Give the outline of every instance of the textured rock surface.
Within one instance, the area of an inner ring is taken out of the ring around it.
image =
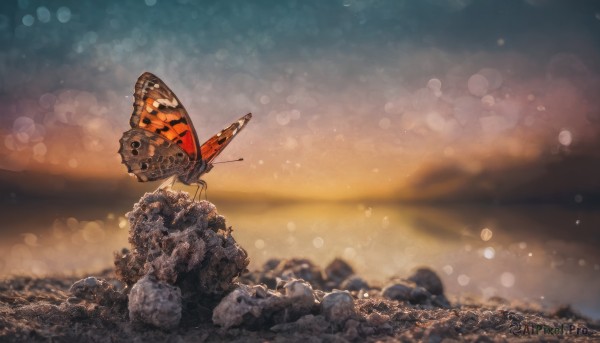
[[[407,279],[396,278],[389,284],[384,287],[381,293],[383,297],[393,300],[410,302],[412,304],[417,304],[435,307],[450,308],[450,304],[443,292],[443,285],[438,275],[428,268],[420,268]]]
[[[290,315],[294,301],[286,299],[285,293],[304,294],[306,287],[286,287],[286,282],[277,290],[268,290],[263,286],[239,286],[230,297],[238,290],[248,289],[243,299],[250,300],[245,312],[230,324],[228,329],[213,324],[211,320],[194,317],[195,321],[186,321],[184,315],[177,330],[166,330],[147,325],[141,326],[129,324],[127,307],[122,308],[97,304],[104,295],[111,297],[104,289],[103,282],[115,284],[113,271],[106,271],[83,285],[74,278],[53,278],[37,279],[22,277],[0,280],[0,341],[46,342],[50,341],[67,342],[220,342],[224,341],[249,342],[346,342],[403,341],[447,342],[460,341],[470,342],[543,341],[565,341],[598,342],[600,323],[583,318],[568,307],[561,307],[556,311],[542,312],[523,304],[500,299],[486,302],[465,299],[449,308],[428,306],[383,298],[377,290],[370,290],[368,298],[354,298],[353,313],[347,320],[338,323],[329,320],[322,312],[320,304],[312,308],[309,313]],[[571,335],[536,336],[518,331],[520,325],[532,324],[553,327],[562,323],[588,329],[587,334]],[[318,289],[312,289],[317,302],[322,302],[330,294]],[[273,301],[256,316],[253,310],[260,301]],[[83,298],[71,296],[70,288]],[[229,303],[235,307],[239,307],[238,301]],[[443,296],[432,295],[433,301]],[[252,318],[254,325],[247,325]],[[74,282],[79,286],[71,287]]]
[[[282,288],[283,292],[270,290],[260,285],[254,286],[241,285],[223,299],[213,311],[213,322],[218,325],[227,328],[234,326],[241,326],[252,328],[262,325],[270,326],[276,324],[290,322],[310,313],[316,305],[314,292],[310,284],[300,280],[293,279],[284,284]]]
[[[336,258],[324,268],[327,282],[327,288],[331,289],[336,288],[340,288],[343,281],[349,277],[354,274],[353,268],[345,261],[339,258]]]
[[[145,276],[134,284],[129,294],[129,303],[128,301],[129,316],[131,320],[153,325],[156,327],[164,329],[173,329],[177,327],[181,318],[182,312],[182,302],[180,289],[163,281],[158,281],[150,276]]]
[[[433,295],[442,295],[444,292],[443,284],[440,278],[435,272],[428,268],[419,268],[407,280],[414,282],[418,286],[425,288],[427,291]]]
[[[246,268],[249,262],[246,251],[237,244],[225,222],[225,218],[218,214],[214,205],[206,201],[193,201],[186,193],[163,190],[158,190],[152,193],[146,193],[127,215],[130,224],[129,235],[130,248],[115,254],[116,277],[128,288],[123,288],[121,283],[115,279],[110,283],[104,280],[91,277],[76,282],[70,289],[74,297],[70,301],[75,303],[81,300],[115,308],[126,309],[128,304],[130,319],[165,329],[173,329],[178,325],[182,316],[189,322],[210,319],[212,309],[234,286],[233,282]]]
[[[307,312],[311,310],[315,304],[316,297],[310,284],[300,280],[292,280],[285,284],[284,288],[285,290],[285,296],[291,300],[294,308],[297,312]]]
[[[312,288],[318,288],[322,289],[324,286],[324,279],[320,268],[319,268],[311,261],[307,259],[291,259],[287,260],[282,260],[273,271],[275,276],[284,280],[301,279],[311,284]]]
[[[123,292],[122,286],[118,281],[114,280],[110,282],[100,278],[92,277],[87,277],[76,282],[71,286],[69,290],[72,295],[77,298],[87,300],[103,306],[115,306],[119,307],[126,306],[127,300],[127,296]]]
[[[385,298],[393,300],[404,301],[409,301],[412,289],[412,287],[406,284],[402,283],[395,283],[387,286],[382,290],[382,294]]]
[[[339,288],[343,290],[354,291],[367,290],[370,288],[368,283],[362,278],[356,275],[351,275],[351,276],[344,280],[339,286]]]
[[[116,276],[129,286],[133,286],[139,280],[148,276],[153,280],[175,286],[180,290],[183,301],[181,305],[184,317],[192,318],[198,316],[210,318],[209,310],[216,305],[226,293],[233,289],[233,282],[246,268],[249,262],[246,251],[237,244],[225,222],[225,218],[218,214],[214,205],[206,201],[192,201],[186,193],[162,190],[158,190],[153,193],[146,193],[127,215],[130,225],[129,241],[132,249],[126,249],[115,255]],[[146,321],[146,316],[137,316],[139,320]]]
[[[321,308],[322,312],[326,319],[333,322],[337,323],[341,323],[351,317],[354,313],[354,301],[352,297],[348,292],[342,291],[334,291],[325,296],[321,304]]]
[[[130,225],[130,235],[129,239],[132,249],[123,251],[115,256],[116,274],[126,284],[131,285],[146,274],[153,275],[158,280],[182,286],[182,291],[187,290],[208,294],[221,294],[231,289],[231,281],[245,270],[249,262],[246,251],[235,242],[231,234],[231,229],[226,227],[224,217],[218,215],[214,205],[206,201],[192,201],[186,193],[161,190],[145,194],[127,215]]]

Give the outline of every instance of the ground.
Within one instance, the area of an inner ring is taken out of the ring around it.
[[[45,278],[15,277],[0,281],[0,341],[44,341],[61,342],[82,341],[105,342],[195,342],[230,341],[245,342],[286,341],[307,342],[386,341],[412,341],[419,340],[431,342],[474,341],[482,342],[527,341],[557,341],[565,339],[576,341],[598,341],[600,324],[581,317],[567,307],[548,313],[512,305],[500,298],[485,302],[453,303],[447,308],[386,299],[376,290],[370,290],[368,299],[353,292],[355,314],[344,322],[334,323],[327,320],[316,310],[293,322],[280,324],[264,323],[263,327],[242,328],[234,327],[226,329],[213,324],[209,317],[200,315],[201,320],[184,318],[178,328],[170,331],[157,329],[147,325],[129,322],[126,311],[75,298],[70,294],[69,287],[79,279],[75,277]],[[95,276],[107,280],[115,280],[114,270],[107,270]],[[248,282],[265,271],[245,274],[240,280]]]

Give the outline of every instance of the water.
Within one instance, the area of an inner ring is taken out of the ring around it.
[[[417,266],[430,266],[441,276],[448,294],[457,301],[469,295],[485,298],[499,296],[514,301],[537,304],[550,308],[562,304],[570,304],[583,313],[594,318],[600,318],[600,299],[596,296],[600,285],[600,253],[597,248],[599,242],[593,231],[600,223],[600,214],[596,211],[555,206],[423,206],[383,203],[307,203],[283,205],[225,202],[217,207],[234,229],[234,237],[248,251],[251,260],[250,269],[258,268],[269,258],[307,257],[323,267],[336,256],[351,262],[357,273],[376,285],[383,286],[390,276],[406,276]],[[46,205],[35,218],[27,217],[28,208],[13,206],[10,230],[2,229],[0,256],[0,275],[23,274],[41,276],[51,274],[93,273],[112,265],[112,253],[126,246],[128,225],[124,217],[128,205],[108,206],[67,210]]]

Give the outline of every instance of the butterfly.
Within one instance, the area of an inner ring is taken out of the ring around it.
[[[163,81],[151,73],[145,72],[138,79],[135,85],[133,111],[130,121],[131,129],[123,133],[120,142],[119,153],[122,158],[122,163],[126,165],[129,173],[135,175],[140,182],[169,179],[158,188],[170,183],[173,178],[187,185],[197,184],[205,188],[207,183],[199,178],[211,170],[215,159],[238,133],[242,130],[252,117],[251,112],[245,115],[200,145],[189,115],[177,97]]]

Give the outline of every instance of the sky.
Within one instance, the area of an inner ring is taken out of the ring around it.
[[[0,102],[0,186],[5,197],[26,192],[38,196],[79,192],[139,194],[139,189],[151,190],[161,183],[138,185],[119,161],[118,140],[129,127],[135,79],[146,70],[164,79],[187,109],[202,142],[249,111],[254,118],[221,155],[220,161],[244,157],[244,162],[216,166],[205,178],[214,196],[333,200],[364,199],[430,201],[477,200],[504,201],[586,201],[599,196],[600,66],[600,3],[594,1],[510,0],[395,1],[373,0],[305,1],[194,1],[190,0],[82,1],[8,1],[0,4]]]

